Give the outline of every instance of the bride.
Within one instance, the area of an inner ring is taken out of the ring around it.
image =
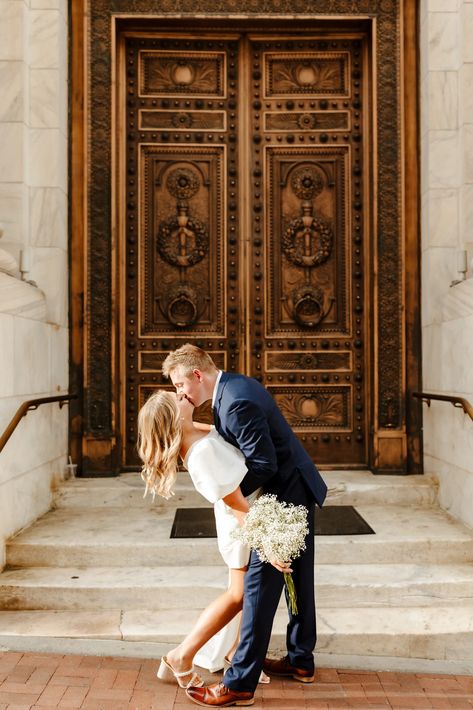
[[[259,495],[260,490],[255,491],[245,498],[238,487],[247,470],[244,457],[241,452],[223,439],[213,427],[192,421],[194,406],[185,398],[164,390],[158,390],[148,399],[139,412],[138,423],[138,451],[143,462],[142,477],[146,484],[146,492],[169,499],[172,495],[180,457],[188,471],[197,491],[214,505],[218,546],[224,561],[229,569],[229,584],[227,589],[202,612],[191,631],[181,643],[162,658],[157,675],[162,680],[175,680],[182,687],[202,685],[202,681],[194,670],[194,663],[213,672],[229,665],[238,643],[239,627],[243,599],[244,577],[249,562],[250,548],[232,538],[232,531],[243,523],[250,506]],[[269,679],[262,671],[259,682],[268,683]]]

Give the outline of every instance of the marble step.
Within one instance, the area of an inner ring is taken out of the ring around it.
[[[163,567],[45,568],[41,567],[7,570],[0,576],[0,610],[57,610],[62,609],[81,610],[131,609],[174,610],[185,609],[191,597],[193,608],[204,608],[227,586],[228,570],[223,565],[206,567]],[[322,565],[316,567],[316,595],[318,607],[361,607],[376,606],[423,607],[432,606],[473,606],[473,565],[400,565]],[[284,596],[280,606],[285,607]]]
[[[132,559],[134,566],[205,566],[222,564],[215,539],[169,539],[175,508],[171,505],[163,506],[136,508],[107,507],[102,509],[66,508],[50,512],[33,525],[10,540],[7,545],[7,564],[14,567],[120,567]],[[316,537],[317,561],[321,564],[432,564],[473,562],[473,531],[460,523],[439,508],[411,507],[387,505],[382,506],[359,504],[357,509],[375,531],[375,535],[341,536],[320,536]]]
[[[318,638],[316,653],[329,658],[358,658],[358,667],[367,667],[370,657],[376,658],[376,669],[393,670],[393,658],[435,660],[463,662],[464,673],[473,669],[473,607],[449,607],[407,608],[403,607],[321,608],[318,612]],[[60,652],[73,641],[89,641],[89,645],[80,647],[82,653],[86,647],[89,653],[94,653],[93,639],[116,641],[115,651],[123,655],[132,655],[134,646],[144,648],[147,657],[159,656],[167,648],[181,641],[192,626],[199,613],[198,609],[187,608],[179,610],[33,611],[0,611],[0,648],[39,649]],[[273,627],[270,648],[273,652],[280,652],[285,648],[286,612],[278,609]]]
[[[430,506],[436,502],[437,488],[435,480],[427,476],[388,476],[374,475],[369,471],[327,471],[322,472],[329,489],[327,503],[334,505],[382,504],[399,505]],[[128,473],[112,479],[77,479],[68,481],[60,486],[55,495],[55,504],[56,508],[99,507],[147,507],[166,506],[166,502],[156,498],[154,504],[150,496],[143,500],[144,485],[138,473]],[[181,472],[175,490],[174,505],[185,505],[189,508],[209,505],[194,489],[187,473]]]

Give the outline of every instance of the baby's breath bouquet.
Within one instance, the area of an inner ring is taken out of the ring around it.
[[[258,498],[251,508],[246,518],[244,526],[236,529],[233,533],[234,537],[255,550],[262,562],[271,562],[277,560],[289,563],[300,555],[302,551],[306,549],[305,540],[308,533],[307,508],[302,505],[297,506],[278,500],[274,494],[266,494]],[[284,578],[289,596],[291,613],[297,614],[297,600],[294,582],[290,573],[285,573]]]

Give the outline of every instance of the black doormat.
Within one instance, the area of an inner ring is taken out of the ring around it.
[[[350,535],[375,534],[374,531],[356,510],[353,506],[326,506],[321,509],[317,508],[315,518],[315,535]],[[177,508],[172,527],[170,538],[211,538],[216,537],[215,521],[213,508]]]

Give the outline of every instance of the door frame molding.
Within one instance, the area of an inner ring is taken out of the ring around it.
[[[156,14],[156,1],[136,0],[130,13],[127,0],[78,0],[72,4],[70,19],[70,137],[70,188],[69,192],[70,260],[70,384],[81,396],[71,409],[71,452],[83,475],[112,475],[120,470],[119,414],[116,384],[118,380],[116,230],[112,215],[111,177],[117,169],[112,149],[111,118],[114,114],[116,80],[111,74],[116,52],[115,39],[124,23],[160,21],[170,28],[178,16],[181,29],[186,18],[192,19],[195,12],[203,13],[207,4],[212,7],[209,24],[220,22],[235,12],[236,0],[160,0],[161,13]],[[399,118],[395,125],[400,188],[396,182],[395,195],[383,195],[383,199],[390,201],[393,220],[399,220],[398,237],[384,255],[384,275],[389,259],[394,256],[398,265],[394,285],[398,290],[398,308],[391,322],[390,299],[381,300],[373,314],[375,323],[384,319],[383,328],[376,327],[373,343],[375,381],[387,382],[391,371],[400,379],[393,402],[387,389],[381,392],[382,401],[375,402],[371,418],[373,424],[370,463],[372,470],[384,473],[420,473],[422,469],[421,404],[411,397],[411,392],[419,389],[421,380],[419,175],[418,116],[418,18],[416,4],[406,0],[388,0],[383,4],[370,0],[353,3],[343,0],[321,0],[320,7],[327,6],[327,12],[317,17],[322,23],[364,20],[372,25],[373,46],[379,47],[394,35],[398,38],[395,62],[384,54],[376,69],[373,61],[374,106],[377,102],[375,77],[380,70],[391,91],[391,109]],[[244,14],[247,20],[232,20],[234,26],[261,27],[269,20],[284,21],[289,32],[291,23],[314,21],[312,0],[298,0],[299,14],[293,11],[294,0],[281,0],[277,12],[257,13],[253,0],[238,0],[239,19]],[[375,225],[377,248],[389,242],[389,234],[379,234],[389,226],[385,213],[381,229]],[[400,360],[385,346],[394,335],[398,339]],[[98,149],[101,155],[101,164],[89,162]],[[99,197],[92,201],[88,197],[92,186]]]

